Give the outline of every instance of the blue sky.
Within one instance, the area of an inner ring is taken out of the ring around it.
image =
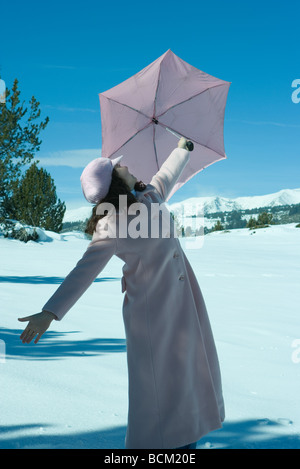
[[[50,116],[50,123],[42,135],[43,142],[38,157],[42,165],[50,172],[56,183],[58,195],[71,208],[87,205],[81,191],[79,178],[83,168],[90,160],[101,155],[101,120],[98,94],[114,86],[133,75],[170,49],[182,59],[207,73],[232,83],[229,93],[225,117],[225,147],[228,158],[209,167],[197,175],[175,194],[169,202],[175,202],[194,196],[218,195],[228,197],[258,195],[300,187],[300,105],[292,102],[292,82],[300,77],[299,45],[300,5],[298,0],[272,2],[263,0],[217,0],[213,2],[193,1],[180,2],[165,0],[161,2],[85,1],[18,1],[1,3],[1,19],[0,75],[10,89],[15,77],[19,80],[22,100],[29,100],[33,94],[41,104],[42,117]]]

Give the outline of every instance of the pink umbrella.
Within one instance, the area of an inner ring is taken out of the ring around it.
[[[230,83],[211,76],[188,64],[169,50],[167,52],[140,72],[113,88],[100,94],[102,130],[102,157],[114,158],[123,154],[122,164],[127,165],[132,173],[140,180],[149,183],[176,145],[176,138],[183,136],[194,143],[194,149],[189,162],[169,198],[185,183],[200,171],[219,160],[226,158],[223,133],[225,109]]]

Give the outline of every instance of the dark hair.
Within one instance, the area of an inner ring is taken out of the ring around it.
[[[93,207],[91,216],[87,222],[85,230],[85,233],[91,235],[95,232],[98,221],[106,215],[107,210],[104,215],[97,215],[97,209],[100,204],[104,203],[108,203],[112,204],[117,211],[119,208],[119,195],[127,195],[127,208],[132,204],[138,202],[137,198],[136,198],[122,178],[119,177],[115,167],[112,172],[112,178],[111,183],[108,194],[98,204]],[[141,191],[145,189],[146,185],[140,181],[135,184],[135,190]]]

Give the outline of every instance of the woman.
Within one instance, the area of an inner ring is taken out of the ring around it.
[[[41,313],[20,320],[30,322],[21,336],[23,343],[30,343],[37,335],[36,344],[54,319],[61,320],[101,272],[114,254],[125,262],[123,269],[122,290],[125,294],[123,306],[123,314],[126,336],[129,383],[129,405],[126,449],[146,449],[195,448],[198,440],[211,431],[220,428],[224,417],[224,406],[218,358],[205,305],[198,282],[174,232],[174,224],[170,225],[170,231],[163,236],[151,236],[153,225],[157,218],[157,212],[151,214],[154,204],[163,204],[189,160],[186,140],[182,139],[147,187],[136,180],[125,167],[119,166],[120,157],[115,160],[100,158],[90,163],[81,176],[83,192],[89,202],[96,204],[87,227],[87,232],[93,232],[93,238],[82,258],[43,308]],[[147,236],[132,236],[120,234],[120,225],[129,229],[136,217],[129,212],[136,202],[141,212],[147,211]],[[119,205],[119,194],[126,195],[127,205],[125,209]]]

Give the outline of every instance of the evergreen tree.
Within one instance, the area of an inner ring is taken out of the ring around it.
[[[219,231],[224,230],[224,228],[219,219],[215,225],[214,224],[213,231]]]
[[[241,212],[235,211],[233,211],[229,213],[226,220],[226,227],[227,229],[231,229],[244,228],[245,227],[247,223],[246,221],[242,219],[242,215]]]
[[[17,189],[16,189],[12,198],[13,212],[13,217],[21,222],[56,232],[60,232],[62,229],[64,216],[66,208],[64,203],[57,199],[55,184],[49,173],[42,168],[38,169],[36,161],[30,167],[22,178]]]
[[[273,215],[271,213],[263,212],[259,214],[257,222],[258,225],[267,225],[272,223]]]
[[[257,221],[255,218],[251,217],[247,224],[247,228],[260,228],[268,225],[272,223],[273,223],[273,217],[272,213],[265,212],[261,212],[263,213],[260,213],[257,219]]]
[[[246,226],[246,227],[251,229],[252,228],[256,228],[257,226],[257,220],[251,216]]]
[[[29,164],[34,157],[36,152],[40,150],[41,141],[39,137],[40,132],[45,129],[49,121],[48,117],[43,121],[39,122],[40,114],[39,103],[33,95],[29,103],[29,109],[20,100],[20,92],[18,88],[18,80],[15,80],[11,90],[6,89],[6,103],[0,103],[0,217],[5,218],[11,217],[12,205],[10,199],[17,185],[24,165]]]
[[[291,215],[300,214],[300,204],[294,204],[290,207],[289,211],[289,215]]]

